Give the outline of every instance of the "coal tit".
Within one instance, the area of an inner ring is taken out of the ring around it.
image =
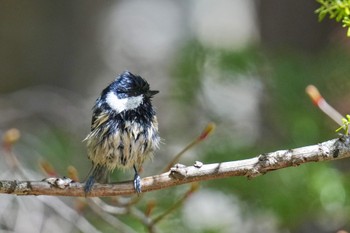
[[[139,76],[133,74],[128,71],[126,71],[121,74],[108,86],[103,90],[99,98],[97,99],[93,108],[91,131],[84,140],[87,142],[88,157],[92,162],[92,168],[88,176],[84,186],[85,193],[89,193],[92,189],[94,182],[107,183],[109,175],[115,168],[119,168],[124,169],[133,167],[135,172],[134,181],[134,188],[139,194],[141,191],[141,180],[138,174],[138,170],[146,159],[152,156],[160,141],[156,113],[151,103],[151,98],[159,92],[150,90],[148,82]]]

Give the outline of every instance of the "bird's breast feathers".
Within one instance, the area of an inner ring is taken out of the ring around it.
[[[156,116],[153,117],[149,127],[145,127],[138,122],[125,121],[124,124],[119,124],[119,128],[113,129],[109,128],[116,124],[109,124],[110,120],[107,114],[101,114],[95,118],[91,132],[86,138],[88,150],[88,157],[96,164],[106,164],[109,170],[113,170],[116,168],[131,168],[134,164],[141,165],[145,159],[151,157],[154,151],[159,145],[158,125]]]

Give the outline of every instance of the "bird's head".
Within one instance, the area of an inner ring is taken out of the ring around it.
[[[160,91],[156,91],[150,90],[148,82],[141,77],[133,74],[129,71],[125,71],[114,80],[108,87],[103,90],[101,95],[101,99],[105,101],[108,106],[119,113],[125,111],[135,109],[145,102],[150,100],[153,96]]]

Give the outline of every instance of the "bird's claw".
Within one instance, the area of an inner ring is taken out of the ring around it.
[[[141,178],[138,173],[135,173],[134,180],[133,179],[134,188],[138,194],[142,192],[141,189],[142,185],[141,187]]]

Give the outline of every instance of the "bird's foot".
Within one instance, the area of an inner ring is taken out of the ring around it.
[[[134,177],[134,182],[133,180],[134,185],[134,189],[135,189],[137,193],[141,193],[142,192],[141,189],[142,185],[141,187],[141,177],[136,173]]]
[[[142,185],[141,184],[141,177],[139,175],[135,165],[133,166],[134,168],[135,173],[133,182],[134,186],[134,188],[138,194],[142,192],[141,189]]]

